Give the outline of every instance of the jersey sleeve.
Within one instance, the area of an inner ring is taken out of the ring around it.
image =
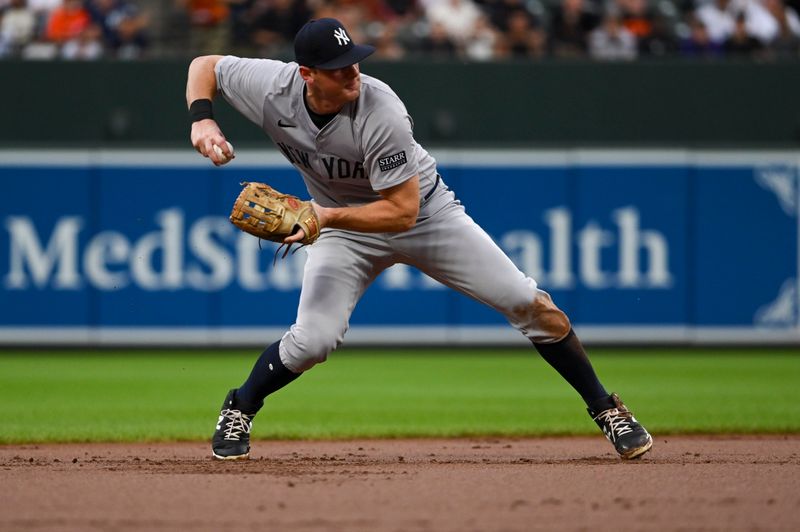
[[[416,144],[413,138],[412,125],[411,119],[404,107],[398,100],[380,106],[380,111],[372,113],[364,123],[362,137],[365,148],[365,167],[369,173],[372,188],[377,191],[383,190],[399,184],[418,174],[417,159],[413,151]]]
[[[215,72],[218,89],[226,100],[238,111],[248,119],[260,126],[263,120],[265,98],[270,89],[271,82],[278,76],[280,69],[286,64],[276,60],[240,58],[233,56],[225,56],[216,63]]]

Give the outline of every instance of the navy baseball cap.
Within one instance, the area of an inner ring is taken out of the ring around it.
[[[332,18],[322,18],[308,21],[299,31],[294,39],[295,59],[299,65],[326,70],[332,70],[347,67],[363,60],[375,51],[375,47],[368,45],[358,45],[354,43],[341,22]]]

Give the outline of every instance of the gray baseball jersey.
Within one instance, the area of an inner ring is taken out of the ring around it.
[[[413,139],[411,118],[402,102],[388,85],[367,75],[361,74],[361,95],[356,101],[346,104],[334,120],[320,130],[311,120],[303,102],[304,81],[299,74],[298,64],[266,59],[246,59],[227,56],[219,61],[216,68],[217,84],[226,100],[245,116],[263,129],[287,158],[300,171],[311,197],[324,207],[355,206],[380,199],[379,191],[399,184],[419,174],[421,196],[425,197],[436,185],[436,161]]]
[[[492,307],[504,314],[510,323],[534,342],[558,341],[548,331],[546,320],[539,316],[537,298],[549,298],[532,279],[522,273],[482,229],[465,212],[463,207],[438,176],[434,159],[413,139],[412,122],[403,103],[387,84],[361,73],[361,93],[356,101],[346,104],[333,120],[320,129],[312,121],[304,104],[304,83],[297,64],[264,59],[246,59],[227,56],[218,61],[215,71],[218,88],[228,102],[249,119],[261,127],[302,175],[310,195],[325,207],[357,206],[380,199],[379,192],[419,174],[421,205],[416,226],[402,233],[367,233],[325,228],[317,242],[307,248],[308,255],[296,321],[282,339],[280,346],[281,361],[291,370],[299,373],[322,361],[342,343],[352,311],[367,287],[383,270],[398,262],[415,266],[433,278]]]

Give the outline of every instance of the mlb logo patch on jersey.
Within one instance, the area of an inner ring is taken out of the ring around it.
[[[380,169],[381,171],[385,171],[393,169],[399,167],[407,162],[405,151],[402,151],[396,154],[381,158],[378,160]]]

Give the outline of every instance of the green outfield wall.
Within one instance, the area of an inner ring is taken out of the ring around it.
[[[520,146],[704,146],[797,147],[800,143],[800,63],[676,62],[597,63],[569,62],[467,64],[455,62],[380,63],[364,62],[363,71],[387,81],[405,101],[415,121],[416,138],[424,143],[443,145]],[[5,148],[20,145],[154,145],[175,147],[188,144],[188,124],[183,100],[187,61],[166,62],[0,62],[0,101],[4,102],[0,142]],[[217,116],[229,138],[238,146],[258,144],[263,134],[226,106],[220,106]]]

